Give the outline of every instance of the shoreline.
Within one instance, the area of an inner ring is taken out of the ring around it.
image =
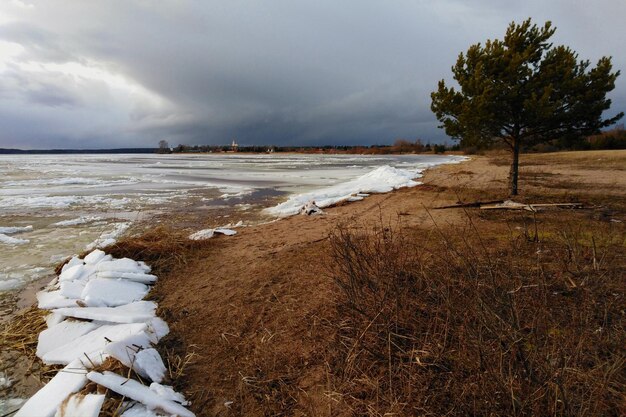
[[[355,220],[362,224],[374,224],[378,219],[402,221],[403,228],[432,228],[434,222],[440,227],[466,227],[464,214],[454,210],[431,211],[435,207],[477,197],[504,197],[506,193],[506,173],[509,167],[497,158],[478,156],[461,164],[443,165],[425,170],[419,186],[382,194],[374,194],[364,200],[328,208],[326,216],[293,216],[244,228],[236,236],[213,239],[206,249],[194,254],[182,268],[158,272],[160,279],[154,290],[154,296],[165,313],[175,338],[188,350],[194,345],[199,355],[205,355],[204,362],[217,364],[191,365],[187,382],[192,395],[198,395],[198,389],[210,390],[210,399],[198,400],[215,413],[223,412],[223,403],[232,400],[232,394],[238,385],[237,373],[231,375],[232,369],[218,370],[213,366],[230,363],[235,358],[253,354],[246,345],[259,343],[264,338],[271,337],[277,345],[262,349],[276,349],[276,358],[294,356],[314,362],[315,352],[304,342],[293,352],[291,347],[285,351],[283,344],[306,330],[319,337],[319,328],[309,329],[308,322],[312,316],[321,321],[333,316],[334,289],[331,282],[321,275],[319,262],[325,251],[326,237],[341,222]],[[590,169],[586,167],[565,168],[551,163],[556,158],[565,158],[569,164],[579,156],[546,154],[532,157],[535,172],[526,169],[521,198],[538,198],[538,191],[547,185],[540,183],[534,184],[548,168],[562,175],[568,170],[571,179]],[[596,176],[588,175],[580,186],[584,188],[590,180],[597,186],[588,192],[599,195],[610,189],[623,198],[623,179],[612,180],[599,171]],[[314,379],[307,390],[313,394],[320,381]],[[282,313],[283,308],[296,316],[289,318]],[[615,154],[626,159],[626,152]],[[222,379],[223,388],[214,383]],[[215,376],[205,376],[206,372],[214,372]],[[184,277],[184,288],[179,284]],[[566,186],[562,192],[570,192]]]
[[[45,288],[56,275],[52,274],[41,277],[29,283],[23,288],[3,294],[3,301],[7,300],[5,310],[10,309],[0,320],[0,325],[11,322],[20,313],[32,307],[37,305],[36,294]],[[297,214],[286,216],[267,215],[266,210],[275,206],[269,206],[252,213],[246,213],[257,219],[252,225],[237,229],[239,233],[249,227],[256,228],[261,228],[296,217],[301,217]],[[427,172],[441,168],[447,165],[457,166],[465,160],[441,164],[423,169],[415,179],[418,185],[406,186],[386,192],[372,194],[365,199],[394,193],[405,188],[421,187],[423,178]],[[140,230],[146,231],[158,224],[167,227],[169,213],[161,213],[151,218],[138,221],[133,224]],[[209,222],[216,223],[220,217],[224,221],[235,218],[230,216],[237,212],[233,208],[226,215],[222,214],[210,218]],[[17,392],[34,394],[38,385],[30,382],[24,385],[24,389],[17,388]],[[358,201],[341,201],[326,208],[331,210],[336,207],[352,205]],[[208,223],[206,218],[196,220],[197,226]],[[26,369],[20,369],[15,373],[27,373]],[[124,241],[128,236],[128,231],[119,241]],[[18,385],[23,381],[15,380],[13,386]],[[170,219],[170,226],[177,222]],[[287,200],[276,200],[278,204]],[[9,356],[2,355],[8,360]],[[10,378],[11,374],[6,376]]]

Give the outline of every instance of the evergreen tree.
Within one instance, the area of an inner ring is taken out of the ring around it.
[[[488,40],[483,47],[480,43],[471,46],[465,54],[461,53],[452,69],[453,75],[460,88],[447,87],[443,79],[439,82],[437,91],[431,94],[432,101],[431,108],[448,135],[455,139],[459,139],[463,145],[483,145],[498,141],[506,143],[512,151],[512,160],[509,178],[511,195],[518,195],[519,154],[521,146],[530,146],[555,139],[571,140],[581,136],[596,133],[602,128],[611,125],[622,117],[623,112],[603,121],[602,114],[611,106],[611,100],[605,97],[613,88],[620,71],[612,72],[611,57],[602,57],[592,69],[588,60],[579,61],[577,53],[565,46],[554,46],[548,41],[556,31],[548,21],[541,29],[529,19],[520,24],[510,23],[503,40]]]

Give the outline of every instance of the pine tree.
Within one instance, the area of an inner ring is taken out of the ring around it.
[[[556,29],[548,21],[541,29],[529,19],[520,24],[510,23],[503,40],[488,40],[483,47],[480,43],[471,46],[465,54],[461,53],[452,69],[453,75],[460,88],[447,87],[444,80],[439,81],[438,90],[431,94],[432,101],[431,108],[448,135],[465,145],[487,145],[497,141],[505,142],[512,151],[512,160],[509,178],[511,195],[518,195],[519,155],[522,146],[528,146],[557,139],[566,140],[599,132],[601,128],[611,125],[622,117],[623,113],[607,119],[602,118],[602,113],[610,107],[612,101],[605,96],[614,88],[619,71],[612,72],[611,57],[602,57],[592,69],[588,60],[579,61],[577,53],[565,46],[553,46],[549,41]]]

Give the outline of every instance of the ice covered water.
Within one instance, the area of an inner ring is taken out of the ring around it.
[[[263,210],[268,203],[258,196],[275,195],[282,199],[272,203],[277,204],[297,195],[352,181],[385,165],[414,175],[428,166],[454,161],[456,157],[423,155],[389,156],[283,154],[253,155],[247,154],[155,155],[0,155],[0,292],[19,289],[29,282],[49,274],[59,260],[82,251],[111,243],[127,230],[131,223],[148,215],[165,212],[174,206],[215,207],[224,210]],[[270,210],[265,212],[269,216],[273,215]]]

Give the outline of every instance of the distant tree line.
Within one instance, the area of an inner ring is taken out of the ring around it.
[[[292,152],[296,153],[351,154],[405,154],[428,153],[443,153],[447,151],[457,151],[461,149],[458,144],[452,145],[423,143],[419,138],[413,141],[402,139],[398,139],[391,145],[376,144],[372,145],[335,145],[313,146],[291,146],[257,145],[245,146],[239,145],[236,150],[229,145],[187,145],[181,144],[172,148],[159,146],[156,152],[163,153],[216,153],[235,152],[258,153],[281,153]]]

